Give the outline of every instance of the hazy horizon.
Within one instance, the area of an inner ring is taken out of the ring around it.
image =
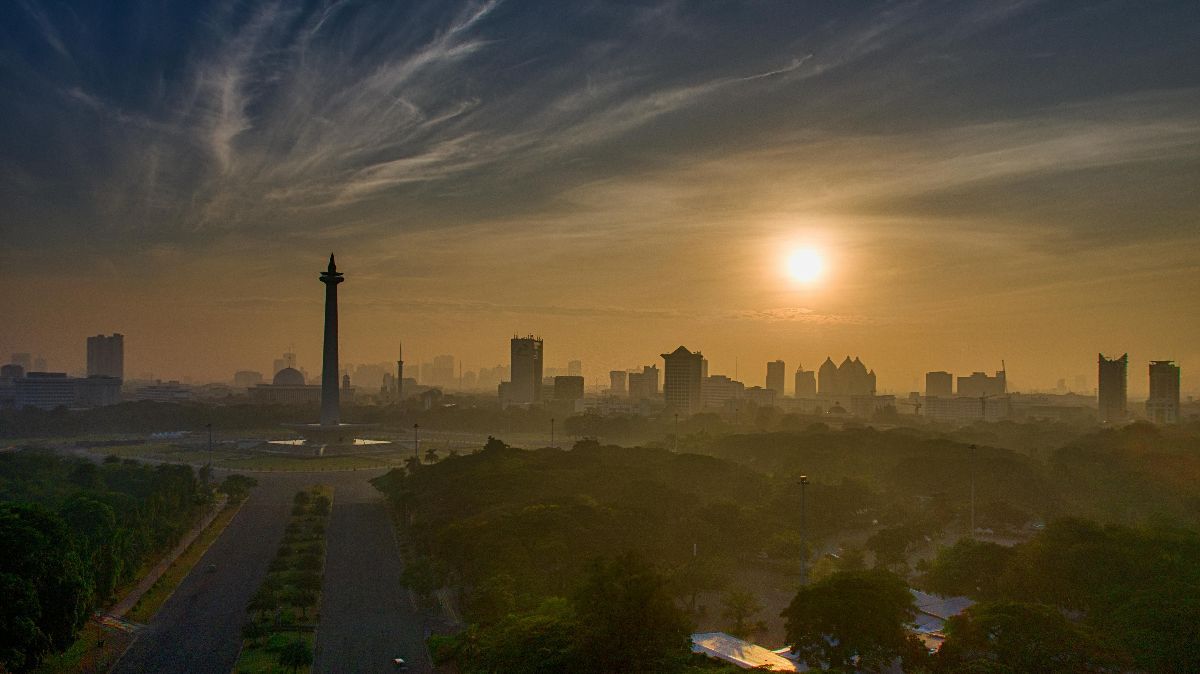
[[[1147,361],[1170,358],[1181,364],[1184,393],[1196,391],[1200,325],[1200,59],[1195,58],[1200,6],[1188,2],[1080,4],[1029,2],[933,6],[923,3],[762,3],[738,9],[705,4],[418,3],[407,7],[346,2],[122,8],[11,3],[0,9],[0,279],[3,283],[0,356],[31,351],[57,371],[82,368],[87,335],[124,333],[127,375],[227,381],[237,369],[263,371],[291,345],[311,372],[319,367],[323,290],[316,278],[332,250],[347,278],[341,289],[341,361],[346,364],[394,361],[400,340],[410,365],[452,353],[470,370],[508,363],[508,337],[533,332],[545,338],[548,367],[579,359],[589,380],[650,363],[681,344],[706,354],[711,371],[762,385],[767,360],[784,359],[789,372],[856,355],[878,374],[880,391],[922,390],[924,371],[995,372],[1005,360],[1013,388],[1048,389],[1083,374],[1096,386],[1096,354],[1130,354],[1129,394],[1145,395]],[[786,258],[796,250],[816,250],[824,268],[803,282],[789,276]]]

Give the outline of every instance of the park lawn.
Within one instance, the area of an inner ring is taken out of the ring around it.
[[[284,536],[266,579],[247,611],[249,615],[248,627],[259,625],[260,636],[243,639],[243,647],[233,671],[237,673],[252,674],[292,671],[279,663],[280,648],[300,638],[305,642],[311,656],[318,621],[321,598],[320,583],[309,587],[305,594],[299,580],[306,575],[322,580],[326,561],[325,536],[332,505],[333,490],[329,486],[319,485],[302,490],[309,499],[307,505],[294,505]],[[275,597],[270,604],[258,608],[259,595]],[[323,498],[328,506],[322,514],[314,505],[318,498]],[[313,547],[319,548],[320,554],[313,560]],[[309,560],[308,569],[303,566],[303,559]],[[303,603],[296,602],[299,596],[305,596]],[[299,671],[309,671],[307,666]]]
[[[133,635],[121,630],[103,625],[92,616],[87,622],[72,646],[63,652],[47,656],[33,672],[37,674],[101,674],[110,671],[133,640]]]
[[[227,505],[212,522],[170,566],[159,579],[134,606],[124,618],[129,621],[145,624],[149,621],[203,556],[210,546],[220,535],[239,510],[242,503]]]
[[[234,469],[253,471],[321,471],[389,467],[389,463],[373,458],[354,455],[304,458],[298,457],[259,455],[255,455],[244,458],[234,458],[216,461],[218,466]]]

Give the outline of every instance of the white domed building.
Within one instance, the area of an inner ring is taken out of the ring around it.
[[[321,386],[307,384],[303,374],[297,369],[289,367],[283,369],[276,373],[271,384],[260,384],[250,388],[248,392],[252,402],[259,404],[292,405],[319,404],[321,399]]]

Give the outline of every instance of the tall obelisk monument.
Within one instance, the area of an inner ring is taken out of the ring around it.
[[[338,347],[338,326],[337,285],[344,281],[343,274],[336,271],[334,256],[331,252],[327,271],[321,273],[319,279],[326,287],[324,337],[322,369],[322,380],[320,426],[337,426],[340,422],[340,401]]]

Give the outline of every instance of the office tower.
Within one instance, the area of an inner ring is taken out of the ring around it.
[[[629,372],[628,377],[628,383],[629,397],[637,400],[657,398],[659,394],[659,372],[656,366],[644,366],[641,372]]]
[[[455,358],[451,355],[439,355],[433,359],[431,375],[431,383],[436,386],[451,387],[456,383],[455,368]]]
[[[743,382],[737,381],[723,375],[711,375],[705,378],[703,388],[703,407],[713,409],[722,409],[728,407],[731,402],[741,400],[744,396],[746,390]]]
[[[584,378],[581,376],[556,376],[553,380],[554,400],[578,400],[584,398]]]
[[[948,398],[953,396],[953,374],[943,371],[926,372],[925,383],[925,396],[928,397]]]
[[[627,392],[627,386],[628,372],[621,370],[610,371],[610,395],[625,395]]]
[[[115,333],[110,336],[98,335],[87,338],[87,376],[105,376],[123,379],[123,334]]]
[[[524,337],[513,336],[510,343],[510,369],[511,385],[508,389],[509,402],[521,404],[539,402],[542,396],[543,360],[543,340],[532,335]]]
[[[25,374],[25,369],[20,365],[15,363],[12,363],[0,366],[0,378],[9,379],[15,379],[23,377]]]
[[[845,397],[853,395],[874,395],[876,388],[876,376],[873,370],[868,370],[859,358],[855,357],[853,361],[847,355],[841,365],[835,365],[829,356],[818,371],[819,394],[823,397]]]
[[[25,373],[32,371],[33,364],[32,355],[29,353],[11,353],[10,363],[20,365]]]
[[[781,398],[785,393],[785,362],[781,360],[767,362],[767,371],[765,387],[776,392],[776,397]]]
[[[1004,370],[996,371],[995,376],[989,376],[982,372],[975,372],[966,377],[958,376],[957,385],[957,394],[961,396],[977,398],[995,396],[1003,396],[1006,392],[1006,374]]]
[[[797,398],[815,398],[817,395],[817,381],[815,372],[804,370],[801,365],[797,370],[795,374],[795,389],[794,396]]]
[[[1099,383],[1098,400],[1098,417],[1101,422],[1108,423],[1118,422],[1126,419],[1127,409],[1127,377],[1128,353],[1118,358],[1108,359],[1102,354],[1098,354],[1098,379]]]
[[[580,360],[570,360],[567,365],[567,375],[574,377],[582,377],[582,364]]]
[[[663,396],[669,410],[686,415],[692,414],[703,408],[702,392],[704,373],[704,358],[700,352],[690,352],[683,345],[672,352],[660,355],[664,360]]]
[[[1163,360],[1159,361],[1151,361],[1149,367],[1149,378],[1150,392],[1146,404],[1147,417],[1155,423],[1165,424],[1178,423],[1180,406],[1180,368],[1173,361]]]
[[[235,372],[233,379],[235,387],[248,388],[263,383],[263,377],[262,373],[255,371],[244,370]]]
[[[44,372],[48,371],[48,367],[47,362],[45,358],[40,356],[34,357],[33,367],[34,371],[40,372]]]

